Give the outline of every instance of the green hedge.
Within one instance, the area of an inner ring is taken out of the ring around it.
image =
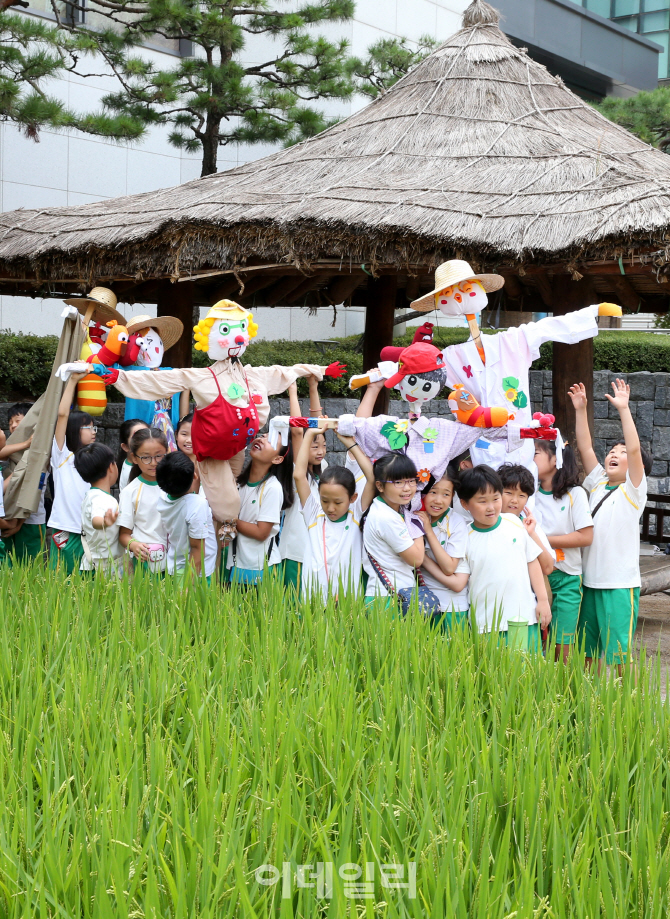
[[[37,398],[46,388],[57,347],[58,338],[0,332],[0,402]],[[355,336],[338,340],[337,345],[321,351],[312,341],[261,341],[250,344],[244,359],[255,366],[277,364],[312,363],[322,365],[338,360],[347,365],[346,379],[324,381],[321,388],[323,396],[353,396],[346,383],[350,375],[362,372],[362,355],[355,350],[359,337]],[[622,373],[642,371],[670,372],[670,336],[639,332],[605,332],[600,333],[594,342],[594,369],[607,369]],[[466,328],[437,329],[435,342],[440,348],[465,341],[469,334]],[[540,359],[533,364],[533,369],[551,369],[552,347],[551,343],[542,346]],[[208,366],[210,362],[206,354],[193,350],[193,365],[201,367]],[[394,340],[396,345],[406,345],[412,340],[413,331]],[[119,401],[123,398],[111,387],[108,392],[109,401]],[[301,380],[298,385],[301,395],[307,395],[307,384]]]

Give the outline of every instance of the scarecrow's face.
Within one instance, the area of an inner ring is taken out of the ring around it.
[[[411,406],[420,406],[424,403],[436,397],[443,385],[440,381],[432,381],[415,374],[410,374],[401,380],[397,387],[403,400],[407,401]]]
[[[436,307],[445,315],[452,316],[461,316],[478,313],[487,306],[488,301],[486,293],[481,283],[476,280],[468,280],[443,290],[435,296]]]
[[[160,367],[164,356],[164,344],[158,332],[155,329],[151,328],[142,332],[142,337],[144,344],[135,363],[139,366],[151,369]]]
[[[232,357],[241,357],[249,343],[249,322],[247,318],[242,319],[236,318],[234,319],[216,319],[210,330],[208,342],[208,356],[214,361],[223,360]]]

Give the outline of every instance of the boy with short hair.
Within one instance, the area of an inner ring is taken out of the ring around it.
[[[175,576],[181,581],[184,577],[190,564],[199,576],[204,567],[209,585],[211,571],[208,575],[205,565],[205,548],[204,543],[211,525],[211,511],[204,495],[193,493],[195,467],[190,458],[183,452],[173,452],[166,455],[158,464],[156,470],[156,480],[161,491],[157,506],[167,533],[168,544],[166,568],[166,574]]]
[[[501,479],[503,488],[502,497],[502,514],[511,514],[521,520],[531,538],[540,548],[541,554],[538,558],[543,574],[547,576],[553,571],[556,556],[543,529],[539,525],[533,513],[528,507],[528,501],[535,491],[535,485],[532,473],[524,466],[520,464],[505,463],[500,466],[497,471]]]
[[[465,556],[457,566],[452,590],[462,590],[469,581],[471,622],[481,632],[498,631],[506,635],[509,620],[529,622],[529,647],[540,647],[538,623],[544,628],[550,623],[551,615],[543,574],[538,559],[541,553],[540,547],[533,541],[517,516],[502,513],[502,482],[497,472],[484,464],[464,472],[458,486],[458,493],[463,505],[473,517],[473,522],[469,525]]]
[[[606,456],[604,466],[599,463],[594,451],[588,423],[586,390],[583,384],[574,384],[569,392],[576,414],[576,439],[586,476],[583,485],[589,495],[589,505],[593,522],[593,542],[583,550],[583,595],[578,628],[580,639],[584,641],[587,667],[591,666],[594,656],[608,664],[617,663],[620,674],[628,656],[637,622],[640,587],[639,551],[640,539],[639,522],[645,507],[647,494],[647,475],[651,472],[652,458],[642,447],[629,406],[630,388],[621,378],[612,384],[614,395],[605,397],[619,411],[624,439],[613,446]]]
[[[123,574],[123,548],[119,542],[119,527],[117,521],[119,508],[118,503],[111,493],[111,489],[118,479],[118,469],[114,453],[108,446],[94,442],[79,449],[74,456],[74,466],[80,477],[91,486],[85,496],[82,506],[82,543],[84,551],[79,570],[101,572],[119,577]]]

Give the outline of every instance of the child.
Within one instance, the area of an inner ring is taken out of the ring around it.
[[[257,584],[262,578],[265,564],[271,569],[280,564],[281,558],[277,544],[282,512],[293,504],[293,466],[291,446],[274,446],[265,434],[255,438],[250,449],[250,461],[237,479],[240,490],[241,504],[237,522],[237,535],[227,553],[226,566],[229,571],[229,581],[245,585]]]
[[[161,492],[158,497],[157,506],[166,533],[167,547],[166,572],[176,577],[179,583],[184,580],[189,564],[199,576],[204,568],[207,584],[211,584],[211,575],[215,568],[216,558],[207,557],[205,542],[209,534],[213,534],[212,514],[204,495],[193,493],[195,466],[186,454],[178,451],[167,454],[156,467],[156,480]]]
[[[462,590],[470,579],[471,622],[481,632],[498,631],[506,636],[509,620],[529,623],[529,647],[540,647],[538,621],[543,629],[548,626],[551,616],[543,575],[538,559],[541,551],[516,515],[502,513],[502,482],[498,473],[488,466],[480,465],[464,473],[458,486],[458,493],[463,505],[473,517],[473,522],[468,527],[468,537],[465,556],[457,567],[451,586],[453,590]]]
[[[111,494],[111,489],[118,479],[118,467],[112,450],[104,444],[91,443],[77,451],[74,458],[74,465],[78,474],[90,487],[83,500],[81,525],[83,553],[80,567],[82,571],[94,571],[121,577],[123,572],[123,548],[119,545],[118,504]]]
[[[587,493],[579,484],[580,477],[575,455],[571,445],[565,445],[562,451],[562,465],[560,470],[556,468],[556,442],[537,440],[534,460],[538,470],[539,488],[536,497],[536,509],[550,543],[556,554],[556,565],[548,577],[552,593],[552,630],[556,643],[555,659],[567,661],[571,646],[575,642],[582,598],[582,548],[590,546],[593,540],[593,522],[589,509]]]
[[[81,537],[83,500],[91,485],[82,479],[75,467],[74,456],[82,447],[90,445],[95,441],[97,429],[91,416],[84,412],[71,412],[70,409],[78,381],[85,376],[85,372],[71,375],[65,386],[59,407],[51,454],[51,466],[54,483],[54,498],[48,526],[53,529],[49,567],[55,569],[60,567],[68,574],[79,567],[83,552]]]
[[[195,454],[193,450],[191,434],[192,424],[194,413],[192,412],[183,417],[178,423],[175,433],[177,447],[180,451],[185,453],[195,465]]]
[[[441,480],[427,485],[423,502],[425,509],[415,514],[423,523],[426,536],[425,557],[420,572],[423,584],[434,592],[440,601],[445,631],[451,632],[454,626],[462,626],[467,622],[469,603],[467,586],[459,593],[453,592],[447,585],[446,579],[455,573],[457,565],[464,556],[467,539],[467,526],[463,518],[452,509],[452,502],[459,477],[451,465]]]
[[[46,473],[41,477],[40,486],[40,499],[36,511],[23,521],[15,534],[5,537],[5,548],[10,561],[12,557],[20,561],[28,561],[32,559],[43,559],[46,542],[46,520],[45,497]],[[8,411],[8,427],[12,435],[32,406],[30,402],[20,402],[11,406]],[[22,452],[30,447],[32,440],[32,434],[27,440],[14,444],[9,445],[0,450],[0,459],[3,459],[15,452]]]
[[[539,548],[541,553],[538,558],[543,575],[548,576],[554,570],[555,554],[545,533],[528,507],[528,502],[536,490],[533,475],[524,465],[508,463],[501,465],[497,470],[503,486],[502,499],[502,513],[513,515],[522,521],[529,535]]]
[[[282,563],[284,586],[298,592],[301,582],[301,571],[308,542],[308,532],[302,512],[301,499],[296,492],[292,505],[285,511],[281,531],[281,537],[279,545]],[[325,431],[312,428],[313,433],[310,439],[310,451],[308,459],[307,476],[312,491],[318,502],[318,483],[321,472],[327,468]],[[311,375],[308,379],[310,398],[310,416],[318,418],[321,414],[321,408],[318,390],[318,381]],[[290,413],[291,417],[301,417],[302,411],[297,395],[297,384],[293,383],[288,388]],[[303,442],[303,428],[291,428],[291,436],[293,456],[298,456]]]
[[[122,422],[119,429],[120,443],[119,454],[117,462],[119,469],[119,489],[121,493],[128,484],[130,474],[133,469],[134,465],[129,455],[130,451],[130,441],[135,432],[141,429],[148,429],[148,425],[143,421],[139,419],[129,419]]]
[[[465,451],[452,460],[450,465],[458,477],[467,470],[473,468],[473,463],[469,451]],[[456,492],[453,497],[453,507],[454,513],[460,515],[464,520],[468,524],[472,522],[472,517],[462,506],[459,496]]]
[[[120,528],[119,540],[122,546],[130,552],[140,564],[153,573],[163,573],[166,567],[167,533],[158,510],[159,489],[156,480],[157,467],[168,451],[168,443],[165,435],[160,429],[143,427],[137,429],[130,439],[129,455],[133,464],[130,481],[120,494],[118,523]]]
[[[329,466],[319,477],[316,496],[309,475],[310,460],[313,455],[313,443],[319,440],[319,429],[306,429],[293,473],[304,520],[307,539],[301,583],[304,595],[308,597],[319,592],[325,604],[330,592],[337,598],[341,588],[343,595],[351,590],[357,594],[360,584],[362,540],[359,527],[362,514],[369,506],[374,496],[375,488],[372,464],[352,439],[338,436],[366,474],[366,485],[361,496],[356,493],[356,484],[353,473],[342,466]]]
[[[592,544],[585,548],[583,561],[584,585],[578,630],[585,642],[586,666],[591,666],[594,657],[605,658],[607,664],[617,663],[619,671],[627,660],[637,622],[640,589],[639,548],[640,539],[639,522],[645,506],[647,493],[647,479],[652,463],[651,457],[642,449],[629,406],[630,388],[623,380],[617,379],[612,385],[614,395],[606,398],[618,409],[625,439],[614,445],[606,456],[604,468],[599,464],[594,450],[588,425],[586,392],[583,384],[573,384],[569,392],[576,414],[576,430],[577,444],[587,476],[583,485],[589,495],[589,504],[594,527]]]
[[[415,588],[415,570],[424,563],[424,536],[420,535],[414,539],[409,535],[402,509],[410,503],[417,490],[417,470],[411,459],[401,453],[388,453],[378,459],[372,467],[377,493],[371,504],[363,525],[363,566],[368,576],[364,602],[369,605],[376,597],[388,598],[387,605],[391,605],[391,596],[401,590]]]

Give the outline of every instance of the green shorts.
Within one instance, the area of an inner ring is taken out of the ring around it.
[[[24,524],[15,535],[5,539],[5,548],[11,565],[13,555],[16,562],[23,562],[35,559],[42,559],[45,548],[46,538],[46,526],[42,524]]]
[[[49,545],[49,568],[53,570],[59,569],[64,571],[69,575],[75,570],[79,570],[81,560],[83,556],[83,548],[80,534],[70,533],[66,542],[60,549],[51,538]]]
[[[282,574],[283,584],[285,588],[294,591],[297,597],[300,591],[302,568],[302,563],[291,559],[285,559],[282,563]]]
[[[557,644],[571,645],[576,641],[576,637],[582,600],[582,579],[580,575],[571,575],[556,569],[548,577],[553,596],[551,610],[552,614],[551,629],[551,635]]]
[[[632,640],[637,624],[640,588],[597,589],[584,586],[579,622],[579,639],[583,639],[586,656],[592,658],[598,658],[604,655],[607,664],[623,664],[632,645]]]
[[[528,650],[533,651],[540,652],[542,649],[540,628],[539,623],[533,623],[528,625]],[[486,634],[497,634],[499,646],[503,644],[507,645],[509,640],[507,631],[501,631],[497,633],[483,633]]]
[[[433,615],[432,620],[434,627],[440,627],[446,634],[450,634],[456,629],[463,629],[467,628],[469,620],[469,609],[459,611],[451,609]]]

